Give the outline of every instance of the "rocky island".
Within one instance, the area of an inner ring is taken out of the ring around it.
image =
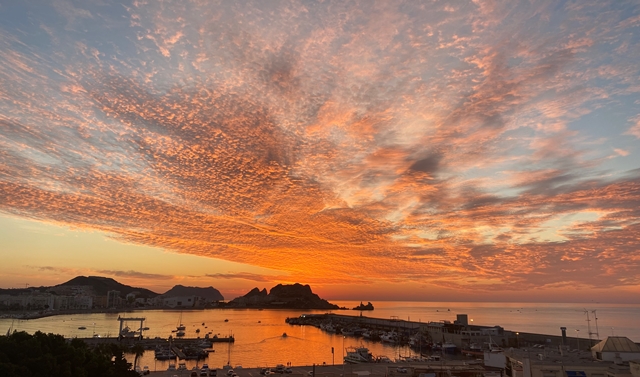
[[[360,305],[357,306],[352,309],[355,310],[374,310],[374,308],[371,302],[368,302],[368,304],[364,305],[361,301]]]
[[[227,303],[225,307],[262,308],[312,309],[339,309],[339,306],[332,304],[313,293],[309,285],[304,285],[297,283],[291,285],[285,285],[279,284],[271,289],[269,293],[264,289],[260,290],[256,287],[245,295],[234,299]]]

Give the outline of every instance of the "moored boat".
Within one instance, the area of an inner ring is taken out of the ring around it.
[[[363,346],[358,347],[346,347],[346,355],[343,362],[352,364],[367,363],[373,362],[373,357],[368,348]]]

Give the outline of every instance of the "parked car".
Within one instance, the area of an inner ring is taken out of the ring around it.
[[[209,372],[209,376],[212,377],[217,377],[217,369],[213,368],[215,369],[210,369]]]
[[[292,373],[292,369],[288,367],[284,369],[284,373],[288,373],[286,374]]]
[[[190,376],[193,377],[198,377],[198,375],[197,371],[191,371]]]
[[[150,374],[150,370],[148,366],[144,366],[142,370],[143,371],[143,375],[147,375]]]
[[[403,367],[399,367],[395,370],[399,373],[407,373],[407,369]]]
[[[229,376],[231,376],[236,373],[234,371],[233,369],[229,369],[227,372],[228,377]]]

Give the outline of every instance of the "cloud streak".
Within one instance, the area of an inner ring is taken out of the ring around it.
[[[82,10],[66,2],[55,2],[52,16],[36,13],[42,27],[19,34],[17,25],[5,26],[0,42],[0,211],[19,216],[109,232],[115,239],[280,270],[284,280],[331,284],[405,281],[434,284],[446,288],[498,291],[577,286],[637,287],[640,282],[638,250],[640,193],[638,166],[609,165],[638,155],[639,147],[628,144],[622,135],[638,135],[623,119],[604,133],[592,122],[624,111],[626,119],[637,119],[638,108],[637,63],[638,32],[631,14],[640,8],[611,2],[568,3],[553,9],[538,3],[456,2],[447,7],[437,4],[379,2],[366,7],[338,2],[294,2],[218,4],[137,2],[123,8],[99,4]],[[266,281],[272,278],[249,274],[211,274],[215,278]],[[171,276],[111,271],[115,275],[169,280]],[[94,38],[78,38],[81,30],[96,33]],[[620,158],[609,158],[613,149]]]

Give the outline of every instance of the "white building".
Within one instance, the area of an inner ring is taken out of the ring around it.
[[[594,359],[606,361],[621,361],[640,360],[640,347],[628,338],[619,336],[610,336],[600,342],[591,348],[592,355]]]

